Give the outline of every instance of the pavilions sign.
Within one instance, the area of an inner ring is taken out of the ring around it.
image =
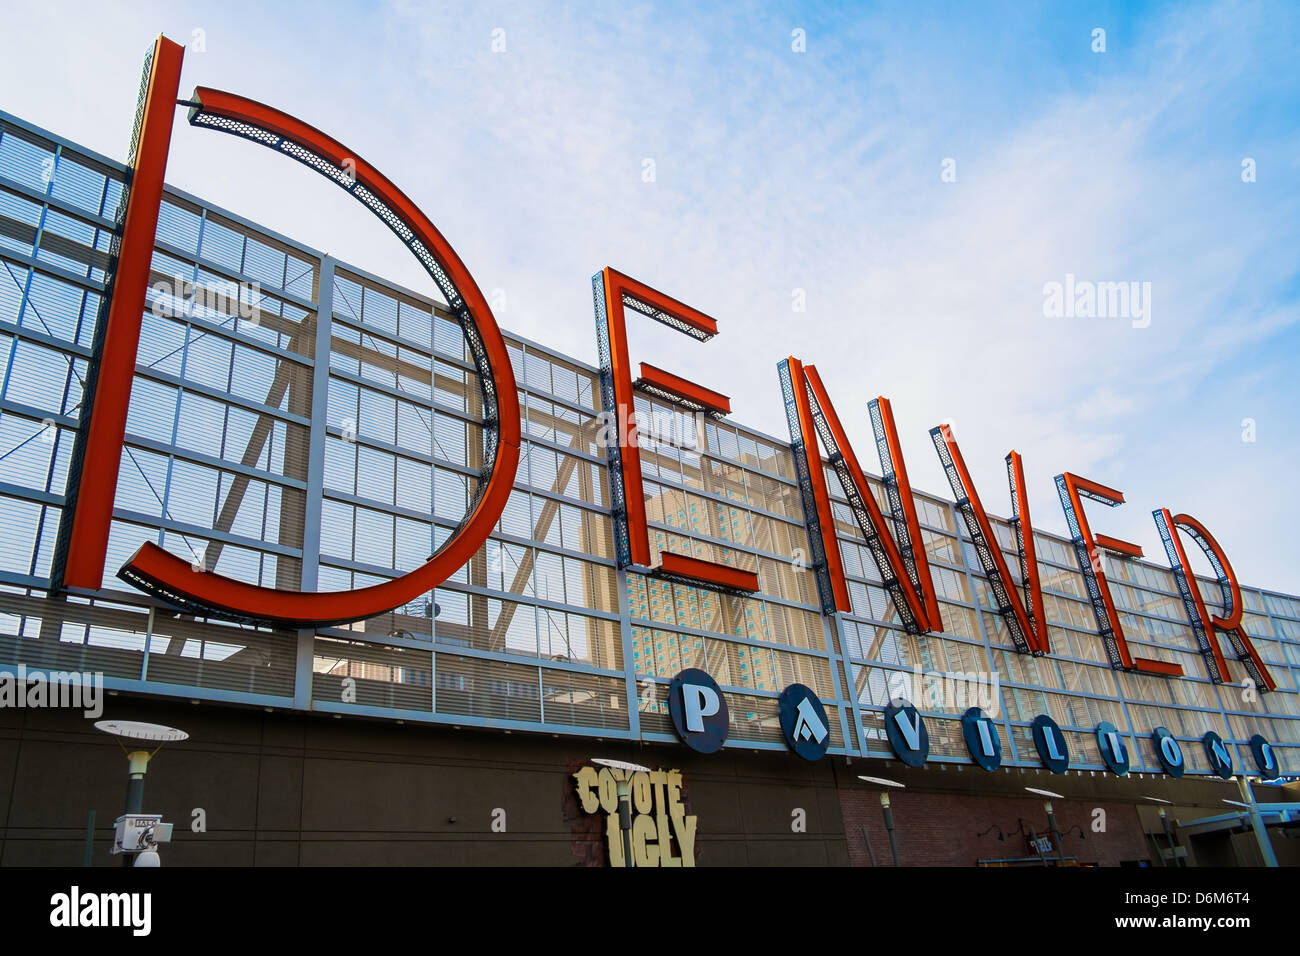
[[[668,706],[674,729],[685,745],[700,753],[710,754],[722,749],[730,730],[731,719],[724,695],[712,677],[701,669],[689,668],[676,675],[668,687]],[[803,684],[792,684],[780,694],[778,714],[785,741],[792,751],[809,761],[819,760],[827,751],[830,740],[829,720],[817,695]],[[887,740],[896,757],[907,766],[922,767],[929,759],[930,737],[924,717],[912,703],[903,698],[893,698],[884,708],[882,718]],[[972,761],[991,773],[1002,766],[1003,750],[996,722],[979,707],[970,707],[961,718],[963,736]],[[1043,767],[1056,774],[1066,774],[1072,765],[1066,736],[1050,715],[1040,714],[1030,723],[1030,737]],[[1125,735],[1112,724],[1102,720],[1093,731],[1103,764],[1116,776],[1128,776],[1132,762]],[[1179,741],[1163,726],[1152,731],[1150,739],[1156,759],[1167,775],[1182,777],[1187,765]],[[1210,730],[1201,741],[1211,772],[1227,780],[1235,770],[1230,750],[1218,734]],[[1283,771],[1272,745],[1261,735],[1255,734],[1247,744],[1257,772],[1265,781],[1278,778]]]

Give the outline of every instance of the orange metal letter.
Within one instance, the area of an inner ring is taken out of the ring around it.
[[[393,183],[345,146],[320,131],[274,108],[225,92],[198,87],[189,121],[245,136],[308,165],[345,188],[387,223],[432,274],[460,321],[476,359],[485,398],[485,429],[496,434],[496,443],[489,444],[487,468],[474,507],[452,537],[419,569],[377,585],[343,592],[305,593],[256,586],[203,570],[147,541],[118,573],[123,580],[197,614],[292,627],[313,627],[359,620],[392,610],[431,590],[464,565],[489,536],[506,503],[517,470],[521,428],[515,379],[503,338],[486,301],[463,262],[431,222]],[[114,421],[124,422],[134,360],[134,345],[116,357],[128,376],[115,392],[103,393],[106,412]],[[137,341],[144,290],[132,275],[131,298],[110,311],[108,338],[115,336],[115,319],[134,324]],[[82,491],[116,475],[123,429],[117,429],[111,464],[94,473],[85,470]],[[161,189],[131,194],[132,209],[138,196],[152,204],[139,220],[149,227],[156,222]],[[153,228],[132,234],[129,215],[123,247],[151,249]],[[167,152],[165,140],[150,154],[148,172],[160,185]],[[113,497],[107,494],[109,511],[95,514],[93,532],[106,536]],[[168,114],[157,121],[168,128],[175,99],[159,93],[155,106]],[[95,575],[85,574],[75,580],[93,584]],[[102,571],[103,550],[100,546],[98,561]],[[147,277],[148,254],[142,263]]]
[[[695,309],[607,266],[592,279],[602,366],[602,401],[606,414],[617,418],[613,438],[606,438],[614,489],[614,498],[620,565],[645,567],[663,576],[691,584],[738,592],[753,592],[760,588],[756,572],[664,551],[653,569],[644,499],[639,441],[636,432],[634,387],[680,406],[718,418],[731,412],[728,397],[642,362],[640,379],[633,383],[627,340],[625,308],[629,308],[698,340],[707,341],[717,333],[717,321]]]
[[[881,395],[869,405],[886,491],[890,499],[896,533],[900,539],[902,558],[911,578],[924,601],[929,626],[924,630],[942,630],[941,615],[917,516],[914,498],[908,477],[905,460],[889,400]],[[904,519],[903,526],[898,525],[900,508]],[[882,446],[882,434],[885,440]]]
[[[152,49],[138,107],[138,119],[130,162],[131,174],[126,191],[106,316],[101,312],[94,343],[95,360],[89,364],[86,397],[74,445],[67,509],[60,526],[54,576],[61,587],[96,589],[101,587],[129,402],[146,299],[184,48],[160,35]]]
[[[1021,653],[1050,654],[1050,641],[1046,623],[1021,456],[1013,450],[1006,457],[1014,517],[1011,522],[1016,535],[1024,592],[1023,599],[1016,589],[1000,546],[979,497],[950,426],[944,424],[931,430],[931,436],[951,486],[958,509],[962,515],[1001,614],[1006,622],[1016,647]]]
[[[1224,632],[1240,661],[1257,687],[1265,691],[1275,691],[1276,683],[1241,625],[1244,609],[1240,586],[1223,549],[1199,521],[1187,514],[1171,515],[1168,509],[1161,508],[1153,513],[1193,631],[1214,682],[1227,682],[1231,679],[1215,632]],[[1199,545],[1212,567],[1222,594],[1225,616],[1214,616],[1208,612],[1178,532],[1183,529]]]
[[[1164,676],[1181,676],[1183,671],[1180,665],[1152,659],[1133,657],[1130,653],[1097,548],[1140,558],[1143,553],[1140,546],[1104,535],[1094,535],[1091,530],[1080,497],[1086,497],[1113,507],[1123,504],[1125,499],[1119,491],[1067,472],[1056,477],[1058,493],[1073,540],[1080,569],[1084,577],[1098,627],[1107,651],[1111,666],[1117,669],[1134,670]]]
[[[896,543],[815,367],[788,358],[800,434],[808,455],[811,490],[817,502],[818,517],[837,609],[849,610],[847,592],[825,484],[821,479],[817,438],[821,436],[855,518],[906,630],[913,634],[942,629],[938,603],[893,420],[887,399],[872,402],[873,420],[878,411],[884,417],[878,448],[886,441],[890,447],[880,455],[889,455],[897,470],[896,486],[886,490],[896,502],[894,526],[904,544]]]
[[[852,610],[839,547],[813,415],[806,383],[804,365],[791,355],[786,361],[782,374],[788,376],[794,417],[791,423],[792,441],[802,446],[807,460],[808,480],[824,556],[825,567],[835,610],[848,613]]]

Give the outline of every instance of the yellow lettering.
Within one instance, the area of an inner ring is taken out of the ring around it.
[[[578,798],[584,812],[588,814],[594,814],[600,807],[599,797],[591,789],[598,784],[598,776],[593,767],[585,766],[574,773]]]
[[[659,850],[655,843],[655,825],[652,817],[648,815],[639,815],[634,818],[632,826],[632,836],[633,854],[636,866],[641,867],[657,867],[659,863]]]
[[[681,798],[681,790],[683,786],[683,781],[681,771],[673,770],[666,773],[668,809],[671,816],[673,813],[684,815],[685,811]]]
[[[694,853],[695,845],[695,837],[698,819],[695,815],[673,814],[671,819],[678,843],[681,850],[682,866],[687,867],[695,867]]]
[[[607,819],[607,842],[609,850],[610,862],[611,867],[620,868],[625,866],[623,842],[617,815],[609,815]]]
[[[654,801],[657,808],[662,809],[666,809],[666,791],[667,773],[660,771],[651,771],[650,779],[654,792]]]
[[[682,860],[680,856],[674,856],[672,852],[670,826],[668,817],[662,805],[657,809],[656,818],[658,832],[660,867],[682,867]]]
[[[649,776],[643,772],[637,772],[632,775],[631,782],[632,796],[636,812],[640,814],[650,813],[653,808],[653,792]]]
[[[608,768],[602,768],[599,772],[598,778],[600,801],[601,808],[608,814],[613,814],[617,812],[618,805],[617,782],[613,774]]]

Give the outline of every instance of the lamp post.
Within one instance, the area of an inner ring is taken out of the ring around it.
[[[1166,807],[1173,802],[1160,798],[1145,795],[1141,798],[1159,804],[1158,813],[1167,842],[1170,856],[1173,862],[1172,864],[1165,864],[1181,868],[1185,866],[1185,862],[1177,853],[1177,845],[1176,838]]]
[[[888,789],[884,789],[880,792],[879,797],[892,855],[894,867],[900,866],[890,797]],[[904,784],[889,779],[859,775],[860,780],[887,788],[905,788]]]
[[[895,830],[889,793],[882,790],[879,796],[893,860],[893,865],[897,867],[899,862]]]
[[[1029,838],[1031,843],[1035,848],[1035,852],[1039,852],[1043,868],[1046,868],[1049,864],[1048,858],[1046,854],[1042,854],[1038,847],[1038,842],[1039,838],[1035,827],[1030,826],[1028,829]]]
[[[1057,848],[1057,854],[1060,865],[1064,865],[1064,856],[1063,843],[1054,813],[1051,799],[1065,799],[1062,795],[1050,791],[1029,787],[1024,787],[1028,791],[1046,798],[1043,804],[1048,820],[1050,831]]]
[[[1175,867],[1180,868],[1185,865],[1183,859],[1178,855],[1176,841],[1166,808],[1162,806],[1157,809]]]
[[[1064,853],[1063,842],[1059,828],[1054,813],[1052,804],[1050,800],[1044,800],[1044,808],[1048,818],[1049,827],[1056,845],[1059,864],[1064,865]]]
[[[128,781],[125,802],[125,816],[141,814],[143,807],[144,782],[150,760],[166,742],[176,742],[188,739],[188,733],[174,728],[145,722],[101,720],[93,724],[96,728],[117,738],[128,760]],[[158,866],[157,850],[146,849],[139,851],[124,851],[122,866]],[[127,750],[124,740],[141,741],[159,744],[151,751],[144,749]],[[132,852],[139,854],[132,857]]]
[[[631,817],[630,796],[631,774],[639,772],[651,773],[650,769],[639,764],[607,758],[593,758],[592,763],[621,772],[621,776],[615,779],[618,798],[619,816],[619,826],[622,840],[624,868],[630,868],[634,866],[631,841]]]

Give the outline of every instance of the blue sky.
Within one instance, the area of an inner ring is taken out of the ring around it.
[[[1012,447],[1024,454],[1035,524],[1065,530],[1051,477],[1066,469],[1123,489],[1128,505],[1090,511],[1095,529],[1137,542],[1162,561],[1151,509],[1191,512],[1212,530],[1247,583],[1300,592],[1300,538],[1291,493],[1300,464],[1300,280],[1295,253],[1299,229],[1300,6],[1282,3],[974,5],[599,5],[374,3],[361,5],[138,2],[118,5],[35,3],[13,9],[0,77],[0,107],[119,159],[125,152],[142,54],[156,33],[206,45],[187,53],[183,87],[213,85],[269,102],[329,131],[399,182],[445,232],[485,290],[505,290],[504,327],[590,361],[595,359],[588,277],[610,264],[717,317],[722,334],[706,346],[634,326],[633,354],[731,394],[737,420],[785,437],[775,363],[789,353],[817,365],[863,459],[874,467],[865,404],[879,393],[892,399],[915,486],[947,492],[926,430],[952,422],[987,508],[1008,513],[1003,456]],[[432,285],[391,235],[338,191],[248,144],[190,129],[179,112],[168,181],[316,247],[424,291]],[[1070,274],[1087,281],[1151,282],[1151,324],[1141,329],[1125,318],[1045,317],[1042,288]],[[1258,181],[1242,183],[1241,163],[1254,158]],[[806,53],[791,50],[793,29],[806,31]],[[1106,52],[1092,52],[1094,28],[1106,30]],[[946,158],[955,160],[956,182],[940,180]],[[793,311],[794,289],[805,290],[807,312]],[[1246,418],[1255,420],[1256,441],[1241,441]],[[505,30],[505,51],[492,52],[495,29]]]

